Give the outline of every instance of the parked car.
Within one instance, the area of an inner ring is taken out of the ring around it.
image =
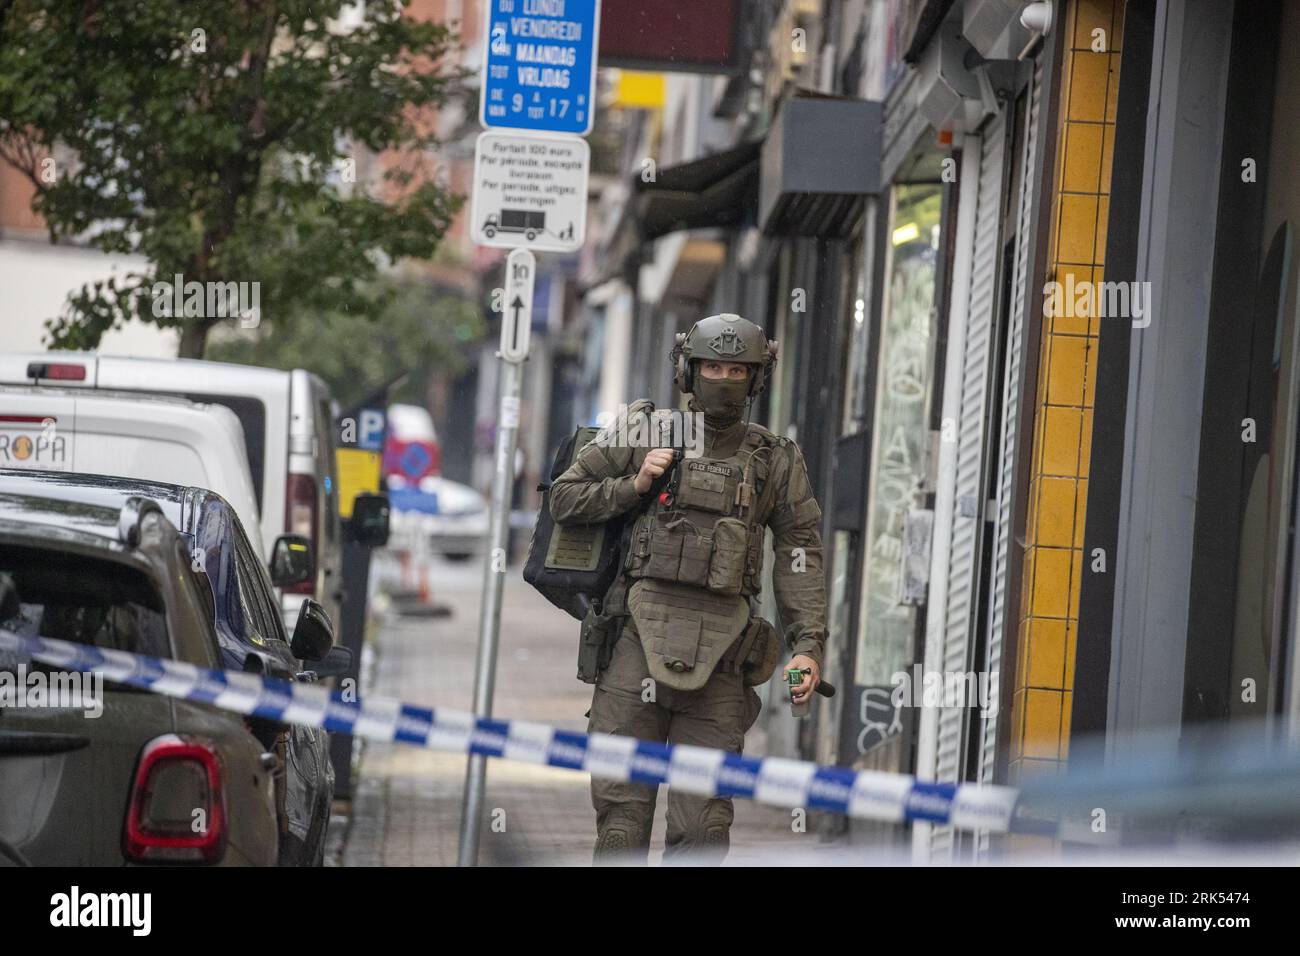
[[[147,631],[148,641],[120,625],[95,638],[121,649],[307,682],[343,672],[351,660],[346,651],[335,647],[328,618],[315,601],[304,601],[291,644],[285,634],[272,584],[305,579],[313,572],[310,544],[302,536],[282,535],[271,549],[274,578],[256,556],[232,506],[210,490],[123,478],[0,469],[0,550],[18,548],[0,570],[12,575],[22,613],[4,615],[0,627],[67,638],[80,632],[64,627],[49,634],[43,613],[50,606],[63,609],[59,579],[75,600],[66,605],[74,616],[88,617],[85,607],[102,617],[105,603],[130,598],[156,615],[135,629]],[[334,785],[326,732],[317,728],[231,717],[204,705],[121,690],[114,720],[85,721],[78,711],[58,719],[35,712],[0,711],[0,733],[30,729],[44,718],[48,732],[66,735],[50,739],[49,765],[10,763],[0,773],[0,838],[38,862],[64,860],[59,854],[93,853],[94,861],[112,859],[113,841],[99,830],[110,825],[118,835],[132,808],[129,775],[148,743],[161,735],[216,735],[217,745],[232,734],[231,719],[248,736],[231,767],[260,787],[269,779],[275,829],[267,856],[265,828],[238,843],[234,861],[290,865],[322,862]],[[75,809],[59,804],[63,832],[19,832],[32,817],[29,810],[10,818],[3,808],[18,805],[4,788],[29,788],[40,778],[66,780]],[[108,574],[42,577],[41,567],[59,568],[63,552],[137,569],[131,591]],[[84,839],[71,840],[66,834],[83,832],[65,820],[92,803],[105,807],[88,816]],[[262,776],[242,773],[251,746]],[[123,763],[127,774],[99,770],[104,759]],[[102,738],[104,752],[71,757]],[[227,831],[233,841],[234,809],[228,798]],[[13,737],[7,755],[0,736],[0,762],[15,757]],[[141,548],[147,530],[161,542]],[[117,862],[136,860],[119,846]],[[152,584],[154,597],[139,582]]]
[[[388,497],[393,510],[393,535],[389,546],[417,551],[427,547],[429,553],[439,554],[452,561],[467,561],[484,553],[489,533],[489,511],[486,499],[472,487],[433,475],[422,480],[415,486],[408,486],[393,478],[389,479]]]
[[[243,429],[236,415],[226,406],[194,403],[186,399],[140,393],[25,386],[0,386],[0,468],[20,468],[111,475],[205,488],[216,492],[232,505],[244,526],[257,529],[261,519],[248,463]],[[257,558],[266,556],[261,534],[254,534],[249,541]]]
[[[140,863],[194,863],[218,865],[272,865],[276,862],[279,830],[274,777],[277,760],[237,716],[203,704],[177,701],[124,686],[104,685],[99,719],[88,719],[80,706],[0,708],[0,836],[9,862],[74,866]],[[0,626],[7,630],[152,655],[205,667],[220,666],[220,654],[198,578],[190,572],[189,544],[160,510],[125,505],[127,522],[108,500],[100,506],[78,502],[74,511],[55,488],[31,488],[0,482]],[[20,661],[0,650],[0,669],[18,677]],[[193,833],[194,810],[202,812],[202,828]]]
[[[168,394],[228,407],[241,421],[260,517],[260,536],[267,555],[276,538],[288,531],[311,539],[318,569],[314,579],[281,591],[281,613],[287,627],[292,627],[303,599],[310,597],[320,602],[332,620],[337,620],[342,595],[341,554],[335,470],[335,430],[329,388],[318,376],[301,369],[289,371],[196,360],[131,358],[72,352],[0,354],[0,384],[25,384]]]

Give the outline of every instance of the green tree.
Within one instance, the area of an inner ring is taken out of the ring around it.
[[[384,282],[364,290],[373,301],[385,303],[377,318],[338,309],[325,312],[306,322],[262,326],[253,334],[213,338],[207,356],[215,360],[288,369],[305,367],[322,376],[343,408],[348,408],[367,397],[371,390],[408,372],[409,380],[390,398],[423,404],[427,399],[425,388],[431,376],[453,377],[463,369],[465,348],[480,339],[486,329],[477,302],[453,295],[445,295],[420,284]]]
[[[187,283],[259,282],[260,316],[281,323],[330,311],[374,317],[386,307],[369,293],[379,269],[405,257],[428,258],[461,203],[425,170],[434,140],[428,132],[431,114],[457,92],[459,73],[443,63],[455,40],[445,27],[403,17],[404,0],[208,0],[202,5],[178,0],[9,0],[0,11],[0,156],[25,174],[37,191],[32,208],[46,220],[52,242],[75,237],[107,253],[139,253],[150,263],[145,272],[87,285],[70,296],[61,315],[46,322],[53,347],[94,348],[106,331],[130,316],[181,330],[180,355],[202,358],[209,331],[224,318],[211,314],[172,316],[154,299],[153,286],[181,273]],[[354,177],[353,145],[400,158],[372,196]],[[351,6],[358,21],[345,29],[336,18]]]

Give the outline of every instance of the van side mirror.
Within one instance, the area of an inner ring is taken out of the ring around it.
[[[362,493],[354,498],[352,513],[349,520],[351,536],[355,542],[367,547],[381,547],[387,544],[389,533],[389,520],[390,510],[389,501],[386,495]]]
[[[304,536],[287,534],[278,537],[274,543],[269,567],[272,584],[276,587],[282,588],[302,583],[311,580],[315,574],[315,560],[310,540]]]
[[[308,661],[319,661],[325,659],[333,646],[334,640],[333,626],[321,605],[314,600],[306,599],[301,605],[290,643],[290,651],[296,659]]]

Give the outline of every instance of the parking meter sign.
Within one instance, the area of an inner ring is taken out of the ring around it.
[[[589,134],[593,121],[600,0],[488,0],[480,102],[480,122],[486,128],[505,128],[584,135]]]
[[[577,137],[485,132],[477,139],[471,214],[471,236],[478,244],[502,248],[525,248],[563,252],[576,251],[584,243],[590,151],[587,142]]]
[[[386,425],[386,418],[384,408],[363,408],[358,415],[359,427],[355,446],[369,452],[382,452]]]

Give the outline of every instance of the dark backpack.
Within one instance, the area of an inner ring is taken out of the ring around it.
[[[557,525],[550,514],[550,491],[552,483],[570,466],[584,446],[600,432],[596,427],[583,426],[562,441],[555,455],[549,480],[537,487],[542,497],[523,572],[524,579],[553,604],[579,620],[584,619],[593,603],[599,604],[618,572],[621,561],[621,539],[626,516],[618,516],[604,523]]]

